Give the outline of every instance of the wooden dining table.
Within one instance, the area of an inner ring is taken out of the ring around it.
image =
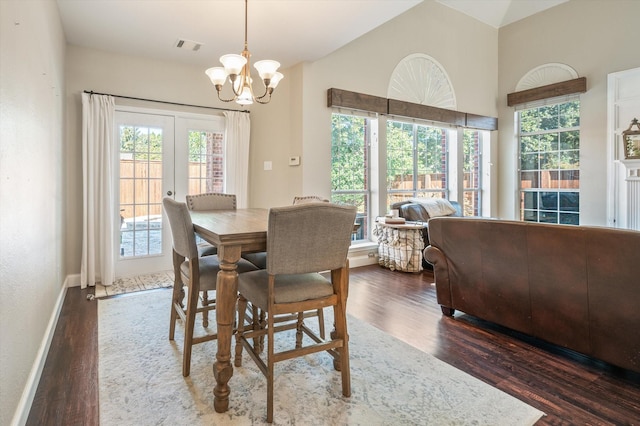
[[[215,411],[221,413],[228,410],[229,404],[230,389],[228,383],[233,374],[233,368],[231,360],[231,343],[234,325],[238,283],[237,264],[243,252],[266,251],[268,219],[268,209],[253,209],[202,211],[190,211],[191,217],[195,231],[201,238],[217,247],[220,264],[220,271],[217,278],[216,297],[217,343],[217,351],[213,369],[216,385],[213,390]]]

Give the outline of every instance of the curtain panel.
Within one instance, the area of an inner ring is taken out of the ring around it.
[[[226,119],[225,134],[226,139],[225,142],[225,169],[224,174],[226,181],[226,192],[230,194],[236,194],[238,208],[248,208],[248,182],[249,160],[250,122],[250,115],[246,113],[234,111],[225,111],[224,114]]]
[[[114,120],[115,102],[112,96],[82,93],[83,114],[82,129],[83,186],[82,256],[81,263],[81,289],[99,283],[110,286],[114,280],[115,271],[114,258],[114,239],[116,212],[114,182],[117,164],[116,159]]]

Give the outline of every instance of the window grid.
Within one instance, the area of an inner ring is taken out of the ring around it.
[[[370,156],[369,146],[370,122],[369,118],[333,113],[332,118],[332,145],[331,202],[357,206],[356,222],[361,225],[353,237],[355,241],[369,240],[370,220],[369,216],[370,208],[370,170],[369,166]]]
[[[139,257],[161,254],[162,238],[161,216],[162,212],[162,149],[163,131],[158,128],[121,125],[119,129],[120,147],[120,238],[121,245],[120,258]]]
[[[387,126],[387,205],[413,198],[447,198],[447,153],[448,133],[445,129],[441,128],[396,121],[388,121]]]
[[[520,166],[519,175],[520,197],[520,216],[523,221],[579,225],[579,160],[580,146],[579,100],[567,102],[522,110],[518,114]]]
[[[481,216],[482,190],[481,174],[482,156],[480,146],[480,132],[476,130],[464,130],[463,137],[463,149],[464,153],[463,164],[464,175],[463,180],[463,216]]]

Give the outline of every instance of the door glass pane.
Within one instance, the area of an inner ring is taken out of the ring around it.
[[[133,125],[119,125],[120,153],[120,258],[139,257],[162,254],[162,160],[163,132],[161,128]]]
[[[189,150],[188,179],[188,194],[192,195],[196,194],[212,192],[224,193],[224,164],[223,159],[224,137],[223,133],[190,129],[188,132]]]

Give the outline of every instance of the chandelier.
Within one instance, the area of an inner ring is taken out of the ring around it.
[[[265,87],[264,92],[261,96],[255,96],[252,84],[252,80],[250,70],[250,53],[248,49],[247,36],[247,6],[248,0],[245,0],[245,36],[244,49],[241,55],[233,54],[224,55],[219,59],[224,67],[213,67],[206,70],[205,72],[209,77],[216,89],[218,97],[221,101],[226,102],[236,101],[239,105],[249,105],[255,102],[262,104],[267,104],[271,99],[271,95],[284,75],[276,71],[280,67],[280,63],[273,60],[262,60],[255,63],[254,65]],[[228,77],[234,97],[226,99],[221,97],[221,91],[223,86],[227,80]]]

